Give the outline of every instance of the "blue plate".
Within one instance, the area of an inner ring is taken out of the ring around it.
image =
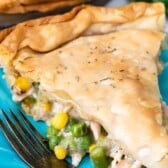
[[[22,161],[11,147],[7,140],[5,138],[1,130],[0,131],[0,167],[3,168],[10,168],[8,167],[15,168],[28,168],[28,166]],[[10,90],[7,85],[5,80],[3,78],[3,72],[1,68],[0,71],[0,109],[8,110],[10,108],[15,110],[19,108],[21,108],[19,104],[13,102],[11,98],[11,94]],[[162,98],[168,105],[168,50],[162,50],[160,58],[165,64],[164,63],[164,68],[162,72],[158,77],[158,79],[160,90],[162,97]],[[42,135],[45,135],[46,128],[47,128],[44,122],[36,122],[31,118],[33,117],[28,116],[28,117],[36,128],[39,130]],[[79,166],[79,168],[93,168],[93,167],[90,161],[89,156],[85,156]],[[71,160],[69,159],[68,159],[69,161]]]

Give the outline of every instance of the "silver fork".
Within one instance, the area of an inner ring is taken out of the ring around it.
[[[72,168],[73,166],[68,164],[66,161],[59,160],[54,156],[53,152],[48,149],[48,146],[46,142],[46,139],[42,137],[36,129],[30,122],[26,117],[21,110],[18,110],[18,116],[11,110],[4,112],[4,110],[1,110],[4,120],[0,119],[0,125],[2,129],[4,134],[8,140],[11,145],[18,154],[28,165],[29,166],[33,168]]]

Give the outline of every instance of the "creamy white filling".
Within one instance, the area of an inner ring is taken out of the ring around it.
[[[126,156],[125,153],[123,149],[120,147],[116,141],[112,140],[108,137],[107,137],[102,144],[102,146],[104,146],[106,148],[107,154],[109,157],[114,158],[109,167],[110,168],[122,168],[121,166],[119,167],[119,163],[122,161],[124,166],[124,164],[128,166],[131,165],[131,167],[129,168],[139,168],[141,167],[141,163],[138,161],[136,161],[131,157]],[[49,123],[49,120],[56,114],[60,112],[69,112],[69,115],[72,117],[78,117],[77,112],[73,109],[71,105],[67,104],[68,105],[58,102],[54,101],[53,103],[52,101],[52,106],[51,111],[46,113],[43,108],[37,105],[33,106],[31,110],[31,114],[33,115],[34,119],[39,120],[43,120],[47,123]],[[101,127],[98,123],[89,121],[86,121],[87,125],[91,127],[90,128],[96,141],[99,139],[101,131]],[[21,101],[28,96],[33,95],[33,97],[39,98],[32,87],[30,90],[25,93],[20,95],[16,94],[15,90],[14,89],[13,100],[16,101]],[[72,163],[74,166],[78,166],[84,154],[79,152],[78,152],[71,154],[72,159]],[[63,134],[66,138],[70,134],[63,131]],[[122,155],[125,155],[125,159],[121,158],[124,156]]]
[[[76,153],[71,154],[72,160],[72,166],[73,164],[76,168],[78,166],[82,159],[84,155],[84,154],[78,152]]]
[[[53,102],[52,104],[52,108],[51,113],[54,115],[60,112],[68,112],[72,107],[70,105],[66,105],[58,102]]]

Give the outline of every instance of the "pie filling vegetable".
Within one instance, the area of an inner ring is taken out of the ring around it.
[[[55,154],[58,159],[63,159],[68,155],[72,155],[72,162],[76,167],[84,155],[89,152],[92,162],[96,168],[105,168],[109,167],[113,168],[130,167],[167,168],[168,162],[168,136],[164,121],[161,99],[157,80],[160,64],[158,58],[160,48],[165,36],[164,31],[165,18],[164,7],[162,3],[133,3],[126,6],[117,8],[109,8],[90,6],[79,6],[75,8],[70,12],[63,15],[51,16],[25,22],[0,32],[0,63],[4,69],[5,77],[11,88],[13,93],[13,100],[20,102],[27,113],[31,115],[37,120],[44,120],[49,126],[46,132],[50,148]]]
[[[43,120],[49,125],[46,131],[46,135],[48,142],[49,147],[55,154],[58,159],[65,159],[67,155],[72,157],[72,164],[77,167],[85,154],[89,153],[92,161],[95,168],[121,167],[132,166],[136,168],[146,168],[140,161],[136,160],[130,155],[126,154],[122,147],[118,145],[118,144],[114,139],[109,137],[107,133],[101,125],[96,122],[91,121],[87,120],[83,120],[73,108],[70,104],[64,104],[55,100],[51,100],[46,96],[39,92],[40,83],[33,82],[33,83],[23,76],[20,76],[15,79],[14,85],[12,86],[13,96],[13,101],[20,101],[24,110],[31,114],[37,120]],[[167,122],[165,118],[167,116],[162,115],[163,119],[162,121],[162,125],[166,126]]]
[[[49,147],[55,154],[58,159],[65,159],[68,155],[72,157],[72,163],[74,166],[78,166],[83,157],[88,153],[89,153],[94,166],[97,168],[118,167],[123,164],[132,166],[137,167],[143,167],[139,161],[135,160],[132,156],[125,154],[124,150],[113,139],[109,137],[107,133],[101,125],[96,122],[91,121],[82,119],[75,110],[70,104],[64,104],[55,100],[51,100],[46,96],[39,92],[40,83],[31,83],[26,77],[20,76],[15,79],[14,85],[12,86],[13,96],[13,100],[21,102],[23,108],[27,112],[31,114],[37,120],[44,120],[49,125],[46,131],[46,136],[48,140]]]

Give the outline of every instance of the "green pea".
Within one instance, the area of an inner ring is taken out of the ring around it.
[[[96,147],[91,151],[90,156],[93,164],[95,168],[108,168],[109,164],[107,156],[105,154],[105,149],[103,147],[99,146]]]
[[[54,150],[54,147],[61,141],[61,137],[59,136],[50,136],[49,139],[49,146],[50,150]]]
[[[71,131],[72,126],[78,123],[80,123],[78,122],[80,121],[75,118],[70,118],[67,126],[65,129],[66,133],[67,132]]]
[[[76,143],[79,149],[84,150],[88,150],[89,147],[92,143],[92,137],[90,135],[86,135],[82,137],[75,138]]]
[[[38,82],[33,82],[32,84],[34,88],[36,94],[37,92],[38,94],[39,88],[40,83]]]
[[[55,127],[51,125],[51,126],[48,127],[46,133],[46,137],[48,138],[52,136],[57,136],[59,132],[59,130],[55,128]]]
[[[88,129],[85,123],[83,121],[82,123],[74,124],[71,128],[71,132],[74,137],[80,137],[86,135],[88,133]]]
[[[29,105],[33,105],[37,102],[36,98],[33,97],[33,96],[29,96],[27,97],[22,101],[26,104]]]

